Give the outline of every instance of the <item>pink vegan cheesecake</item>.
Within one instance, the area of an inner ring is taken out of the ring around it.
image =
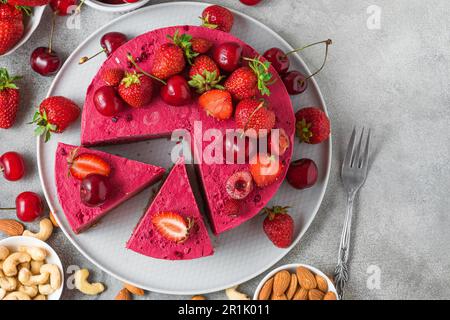
[[[55,166],[55,173],[56,185],[59,201],[63,209],[65,215],[73,231],[78,234],[91,226],[113,209],[132,197],[145,188],[153,184],[161,179],[165,172],[164,168],[159,167],[124,158],[103,152],[65,144],[59,143],[56,153]],[[111,168],[111,172],[108,178],[111,185],[115,186],[114,192],[105,203],[97,207],[88,207],[83,204],[80,197],[80,181],[69,175],[69,169],[68,156],[77,148],[77,156],[86,153],[97,155],[107,162]]]
[[[195,259],[212,255],[214,251],[207,231],[192,191],[183,158],[181,158],[175,165],[150,206],[135,229],[131,237],[127,243],[127,248],[139,253],[153,258],[171,260],[184,260]],[[174,212],[180,215],[185,219],[192,219],[194,223],[187,239],[180,243],[174,242],[167,239],[157,230],[152,222],[152,218],[157,214],[162,212]]]
[[[243,56],[254,57],[260,56],[252,47],[230,34],[219,31],[201,27],[189,26],[178,26],[155,30],[134,38],[111,54],[102,66],[88,88],[82,116],[81,140],[83,145],[88,146],[123,143],[170,136],[173,131],[179,129],[186,129],[192,136],[195,122],[200,121],[204,132],[208,129],[217,129],[224,133],[226,129],[236,129],[236,124],[233,118],[225,121],[221,121],[209,116],[197,104],[198,99],[194,97],[191,104],[179,107],[168,106],[156,93],[149,105],[142,108],[129,108],[113,118],[104,116],[98,113],[93,102],[93,97],[96,90],[105,85],[100,74],[106,69],[119,67],[129,71],[131,67],[127,61],[127,53],[131,53],[135,57],[139,57],[139,67],[150,72],[155,51],[161,45],[168,42],[167,36],[172,35],[177,31],[210,40],[216,46],[225,42],[238,42],[243,48]],[[285,177],[292,155],[293,150],[292,146],[295,130],[295,118],[290,98],[282,81],[275,70],[271,66],[270,71],[274,75],[275,83],[270,86],[271,95],[267,99],[276,115],[276,128],[284,129],[290,140],[290,147],[280,159],[283,169],[278,181],[265,188],[259,188],[255,187],[250,195],[240,202],[239,215],[231,216],[223,212],[228,197],[225,187],[227,179],[237,171],[249,171],[248,164],[211,164],[201,163],[197,165],[198,176],[203,188],[212,230],[217,235],[234,228],[251,219],[261,211],[276,193]],[[203,142],[202,150],[210,143]],[[197,153],[194,157],[201,160],[201,155]]]

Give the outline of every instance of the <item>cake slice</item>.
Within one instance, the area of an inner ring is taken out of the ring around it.
[[[127,244],[127,248],[144,255],[158,259],[175,260],[184,260],[195,259],[208,256],[213,254],[213,248],[208,234],[191,188],[186,169],[184,160],[182,157],[175,165],[150,206],[137,226]]]
[[[159,167],[131,160],[103,152],[75,146],[59,143],[56,153],[55,166],[55,173],[56,185],[59,201],[66,217],[73,231],[77,234],[87,229],[112,210],[145,188],[153,184],[161,179],[165,172],[164,168]],[[70,174],[70,158],[76,156],[88,155],[96,156],[104,161],[109,165],[110,171],[107,180],[111,190],[106,200],[103,204],[94,207],[85,205],[81,200],[80,191],[81,180]]]

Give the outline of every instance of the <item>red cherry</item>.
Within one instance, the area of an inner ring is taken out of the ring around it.
[[[66,16],[73,13],[76,8],[78,4],[78,0],[51,0],[50,2],[50,6],[55,13],[60,16]]]
[[[43,203],[39,195],[35,193],[31,192],[23,192],[17,196],[16,201],[16,212],[17,216],[21,221],[28,222],[32,222],[41,215],[44,209]]]
[[[301,159],[291,163],[287,173],[287,180],[294,188],[299,189],[305,189],[314,186],[317,181],[318,177],[318,169],[314,161],[309,159]]]
[[[232,199],[239,200],[245,199],[249,195],[253,189],[253,181],[251,173],[247,171],[242,171],[238,172],[229,177],[226,183],[226,190],[228,194]]]
[[[30,63],[33,70],[43,76],[49,76],[53,75],[58,71],[61,66],[61,60],[57,53],[45,47],[39,47],[32,52],[30,59]]]
[[[103,86],[98,89],[94,94],[93,100],[96,108],[99,113],[105,116],[115,116],[124,109],[125,109],[125,105],[122,99],[118,95],[116,91],[113,87],[107,86]]]
[[[191,93],[189,85],[185,78],[179,75],[175,75],[167,80],[167,84],[162,87],[160,93],[163,100],[170,105],[175,106],[179,106],[188,104],[191,100]]]
[[[25,167],[23,159],[21,155],[15,152],[8,152],[0,156],[0,172],[3,172],[5,179],[11,181],[16,181],[21,179],[24,175],[25,171]]]
[[[83,179],[80,186],[80,196],[82,203],[87,206],[94,207],[99,206],[105,202],[108,198],[110,191],[108,180],[108,178],[102,175],[94,174],[90,174]]]
[[[259,4],[262,1],[260,0],[240,0],[240,2],[246,5],[252,6],[255,5]]]
[[[117,32],[111,32],[103,35],[100,41],[101,46],[107,55],[108,56],[112,54],[117,49],[128,41],[127,37],[123,33]]]
[[[241,46],[237,43],[233,42],[228,42],[220,45],[214,50],[213,57],[214,60],[222,70],[230,73],[236,70],[240,66],[242,58],[242,54],[243,50]]]
[[[282,75],[288,72],[290,65],[290,61],[288,57],[285,53],[285,52],[278,48],[271,48],[265,52],[263,56],[267,59],[279,74]]]
[[[286,74],[282,77],[283,83],[284,83],[287,90],[290,95],[297,95],[302,93],[307,89],[308,85],[308,81],[306,77],[301,73],[298,71],[291,71]]]

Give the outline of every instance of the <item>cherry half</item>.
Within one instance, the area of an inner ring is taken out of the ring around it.
[[[243,50],[241,46],[237,43],[233,42],[227,42],[220,45],[214,50],[213,57],[214,60],[222,70],[230,73],[236,70],[240,66],[242,58],[242,54]]]
[[[28,222],[32,222],[41,215],[44,209],[43,203],[39,195],[35,193],[31,192],[23,192],[17,196],[15,204],[16,204],[16,212],[17,216],[21,221]]]
[[[287,181],[295,188],[299,190],[309,188],[315,185],[317,181],[318,177],[318,170],[317,166],[313,160],[309,159],[301,159],[291,163],[287,173]]]
[[[13,181],[18,181],[24,176],[25,172],[25,165],[22,157],[19,153],[15,152],[8,152],[0,156],[0,172],[2,172],[6,180]]]
[[[179,75],[175,75],[167,80],[167,84],[162,87],[160,93],[161,97],[164,101],[170,105],[175,106],[180,106],[188,104],[191,100],[191,91],[188,83],[185,78]]]
[[[115,116],[120,112],[125,109],[125,104],[118,94],[115,88],[108,86],[103,86],[96,90],[94,94],[93,101],[96,108],[99,113],[105,116]]]
[[[103,35],[100,41],[100,44],[102,48],[103,49],[90,57],[82,57],[79,62],[79,64],[82,64],[101,54],[101,53],[105,53],[108,57],[109,56],[116,50],[128,41],[128,39],[126,35],[122,33],[118,32],[110,32]]]
[[[89,207],[93,207],[100,206],[107,200],[110,193],[110,189],[107,177],[97,174],[90,174],[83,179],[80,186],[80,196],[82,203]]]

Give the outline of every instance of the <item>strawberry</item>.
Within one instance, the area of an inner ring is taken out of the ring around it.
[[[189,64],[192,64],[192,59],[198,56],[200,54],[193,50],[192,44],[192,40],[193,38],[191,35],[187,34],[180,34],[179,30],[177,29],[174,34],[173,36],[168,35],[167,37],[177,46],[183,51],[186,58]]]
[[[266,134],[272,129],[274,128],[276,119],[275,114],[272,110],[269,110],[268,105],[267,107],[268,102],[264,100],[260,100],[253,98],[251,99],[247,99],[240,101],[236,108],[235,117],[237,127],[243,129],[246,134],[250,136],[257,136],[260,134],[260,130],[266,130]]]
[[[257,186],[262,188],[267,186],[273,183],[278,180],[281,175],[284,166],[280,163],[278,158],[274,155],[270,156],[266,154],[259,154],[254,157],[250,162],[250,171],[255,182]]]
[[[199,101],[199,105],[206,111],[208,115],[212,116],[220,120],[224,120],[228,119],[232,116],[233,110],[233,106],[231,94],[225,90],[214,89],[207,92],[200,96]]]
[[[266,208],[262,211],[267,215],[263,223],[263,227],[264,231],[268,237],[273,243],[276,246],[280,248],[286,248],[290,246],[292,242],[293,238],[294,226],[294,222],[292,218],[288,213],[289,207],[283,207],[277,206],[272,208]]]
[[[329,119],[325,113],[318,108],[314,107],[310,107],[299,110],[296,114],[296,134],[300,139],[300,141],[310,144],[318,144],[328,139],[330,135],[330,123]]]
[[[256,97],[260,92],[262,96],[266,95],[269,96],[270,94],[268,87],[272,82],[272,74],[269,72],[270,62],[261,62],[260,59],[253,59],[245,58],[245,60],[250,61],[249,66],[245,66],[235,70],[225,82],[225,88],[232,94],[234,99],[241,100]]]
[[[154,56],[154,62],[152,68],[152,74],[156,77],[160,79],[166,80],[172,76],[181,73],[186,66],[186,62],[183,51],[180,47],[172,43],[166,43],[159,47]]]
[[[19,105],[20,96],[18,88],[14,82],[21,77],[10,77],[8,72],[6,68],[0,68],[0,127],[5,129],[9,128],[14,124],[17,112]]]
[[[36,135],[44,135],[46,143],[49,140],[52,132],[57,133],[61,133],[79,117],[80,109],[74,102],[67,98],[60,96],[53,96],[45,99],[40,105],[39,109],[35,114],[31,123],[35,123],[38,127],[34,130]]]
[[[203,22],[202,26],[213,29],[215,29],[226,32],[230,32],[233,26],[234,22],[234,17],[231,11],[221,6],[217,5],[213,5],[206,8],[203,12],[201,18]]]
[[[8,4],[15,6],[27,6],[32,7],[41,6],[49,4],[50,0],[8,0]]]
[[[224,87],[218,84],[223,78],[220,74],[220,70],[216,63],[208,56],[202,55],[195,58],[194,62],[190,70],[189,75],[191,79],[189,82],[190,86],[197,89],[197,92],[201,94],[212,89],[212,88],[219,89],[224,89]]]
[[[86,153],[80,155],[76,154],[78,149],[74,149],[71,153],[68,158],[69,170],[71,176],[79,180],[83,180],[87,176],[90,174],[96,174],[104,176],[109,176],[111,171],[110,165],[103,159],[97,155]]]
[[[17,44],[17,43],[22,37],[24,30],[24,25],[22,19],[10,18],[0,19],[0,55],[4,54]]]
[[[109,86],[111,86],[115,87],[119,85],[124,77],[124,72],[122,69],[116,68],[112,68],[110,69],[106,69],[101,73],[101,77],[105,83]]]
[[[191,42],[192,48],[192,50],[196,53],[200,54],[204,54],[206,53],[212,48],[213,44],[212,42],[206,39],[196,37],[198,38],[192,38]]]
[[[153,82],[151,78],[141,73],[135,71],[131,73],[127,72],[121,82],[118,88],[118,92],[121,98],[132,107],[137,108],[142,107],[146,105],[150,102],[152,98],[153,86]]]
[[[189,236],[189,232],[193,226],[194,221],[190,218],[184,219],[180,214],[172,212],[160,212],[152,217],[152,222],[155,227],[160,234],[166,239],[177,243],[181,243],[185,241]]]
[[[14,6],[12,6],[6,3],[0,3],[0,19],[11,18],[22,20],[23,18],[23,11],[18,8]]]

